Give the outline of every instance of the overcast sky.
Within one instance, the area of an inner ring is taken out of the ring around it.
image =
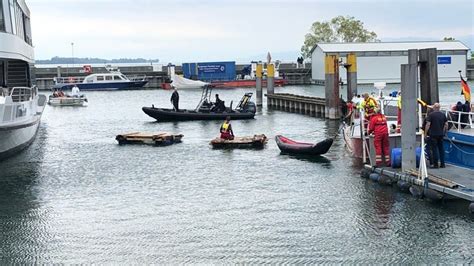
[[[282,1],[260,0],[249,1],[203,0],[194,1],[129,0],[27,0],[31,13],[36,59],[48,59],[54,56],[71,56],[72,52],[71,42],[74,42],[74,56],[79,57],[122,58],[158,58],[163,63],[171,62],[256,59],[269,51],[276,57],[286,57],[298,54],[303,43],[304,37],[313,22],[327,20],[339,15],[351,15],[362,21],[367,29],[375,31],[381,41],[406,40],[439,40],[447,36],[461,40],[472,49],[474,44],[474,0],[458,1],[431,1],[423,0],[414,1],[402,0],[394,1],[372,0],[347,1],[335,0],[331,1],[287,0]]]

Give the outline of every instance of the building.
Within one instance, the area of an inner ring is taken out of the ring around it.
[[[408,50],[413,49],[436,48],[438,52],[438,75],[439,81],[459,81],[459,75],[458,71],[461,70],[464,77],[466,76],[466,70],[469,48],[459,41],[429,41],[427,42],[383,42],[361,43],[318,43],[312,50],[312,79],[318,83],[324,82],[325,76],[325,56],[337,54],[345,62],[346,55],[352,52],[356,54],[357,58],[357,80],[359,84],[368,84],[379,81],[390,83],[400,83],[401,64],[408,64]],[[340,76],[344,83],[346,80],[346,68],[340,67]]]

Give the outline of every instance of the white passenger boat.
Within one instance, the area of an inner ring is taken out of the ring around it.
[[[9,1],[13,8],[7,10],[8,5],[0,5],[0,18],[4,18],[0,23],[0,159],[13,155],[30,144],[35,138],[46,102],[46,96],[38,94],[37,88],[32,85],[31,70],[31,66],[34,61],[34,55],[31,38],[30,13],[24,0],[17,0],[15,1]]]

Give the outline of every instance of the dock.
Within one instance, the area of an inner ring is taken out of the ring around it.
[[[267,94],[267,104],[269,108],[291,112],[298,113],[306,115],[320,117],[324,117],[325,115],[326,100],[323,98],[298,95],[286,93],[276,93],[272,94]]]

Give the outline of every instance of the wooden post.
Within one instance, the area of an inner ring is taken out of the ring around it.
[[[339,119],[339,106],[340,102],[339,95],[339,65],[338,61],[339,59],[337,55],[326,55],[325,60],[325,97],[326,101],[325,112],[325,117],[331,119]]]
[[[417,64],[401,64],[401,90],[403,102],[402,107],[402,124],[401,131],[402,153],[402,171],[405,171],[416,168],[416,130],[417,126],[416,111],[417,98],[416,96],[418,80],[417,76],[418,72]]]
[[[438,75],[437,52],[436,48],[431,48],[427,49],[422,49],[419,51],[420,63],[420,79],[421,99],[428,104],[431,105],[439,101]]]
[[[262,83],[262,79],[263,67],[261,63],[257,63],[256,68],[256,88],[257,100],[256,105],[258,106],[262,106],[262,101],[263,103],[262,97],[263,99]]]

